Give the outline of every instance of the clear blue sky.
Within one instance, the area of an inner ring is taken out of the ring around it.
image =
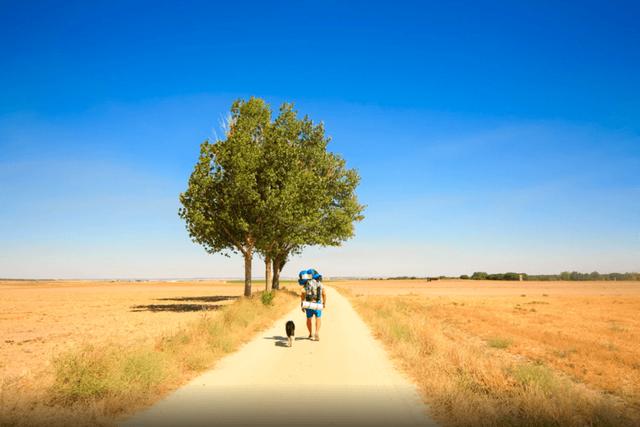
[[[234,99],[256,95],[274,105],[292,100],[300,111],[325,122],[332,144],[363,177],[359,195],[368,208],[355,238],[341,248],[309,249],[286,268],[286,276],[311,265],[328,275],[425,275],[470,273],[476,270],[545,273],[570,269],[606,272],[640,270],[640,7],[634,2],[385,2],[244,2],[0,1],[0,277],[229,277],[243,274],[240,259],[211,256],[190,241],[177,214],[179,192],[184,190],[201,141],[220,132],[219,123]]]

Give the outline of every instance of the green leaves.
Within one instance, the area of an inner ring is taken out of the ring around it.
[[[210,253],[223,253],[242,252],[247,258],[256,250],[268,259],[273,259],[275,270],[280,271],[289,255],[300,251],[307,245],[337,245],[354,235],[353,223],[362,219],[363,206],[358,203],[355,191],[360,178],[355,170],[346,168],[346,162],[338,155],[327,151],[328,140],[322,124],[314,124],[307,116],[299,118],[292,104],[282,104],[277,117],[272,122],[270,108],[262,99],[252,98],[247,101],[238,100],[233,103],[225,139],[213,142],[207,141],[202,144],[199,159],[189,180],[188,189],[179,196],[183,207],[179,212],[193,241],[201,245]]]

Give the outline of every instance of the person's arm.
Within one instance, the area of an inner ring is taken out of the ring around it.
[[[324,287],[322,289],[322,296],[323,308],[326,308],[326,295]]]
[[[301,309],[304,313],[304,308],[302,308],[302,303],[304,302],[305,298],[305,291],[303,290],[300,295],[301,303]]]

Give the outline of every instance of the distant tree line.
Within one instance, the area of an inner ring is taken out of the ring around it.
[[[424,280],[429,281],[449,279],[458,279],[458,276],[449,276],[442,275],[438,276],[426,276],[422,277],[418,276],[396,276],[383,278],[371,279],[369,280]],[[469,278],[467,275],[465,278]]]
[[[564,271],[559,274],[537,275],[529,275],[525,273],[517,273],[513,272],[490,274],[483,272],[475,272],[470,276],[461,274],[460,279],[483,280],[511,280],[518,281],[522,276],[522,280],[539,281],[636,281],[640,280],[640,273],[636,272],[618,273],[600,273],[596,271],[589,273],[583,273],[575,271]]]

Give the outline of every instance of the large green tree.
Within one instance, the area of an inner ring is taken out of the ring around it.
[[[265,221],[257,246],[265,258],[267,287],[269,289],[269,273],[273,271],[273,288],[278,289],[280,273],[291,255],[301,252],[304,247],[312,245],[336,246],[354,235],[354,222],[362,219],[363,206],[359,204],[355,192],[359,179],[357,171],[346,168],[346,163],[340,156],[327,150],[330,140],[326,137],[323,124],[313,124],[309,117],[298,118],[292,104],[283,104],[270,130],[266,145],[269,150],[265,157],[265,174],[271,177],[269,188],[272,197],[265,197],[269,221]]]
[[[240,252],[244,256],[245,276],[245,296],[251,296],[251,275],[252,261],[262,219],[259,186],[262,163],[263,147],[271,119],[269,107],[262,99],[252,98],[248,101],[237,101],[232,105],[226,138],[214,142],[206,141],[201,145],[200,156],[190,177],[187,190],[179,196],[183,206],[178,213],[185,220],[188,232],[193,241],[200,244],[210,253],[221,252],[225,254]]]
[[[295,116],[290,105],[284,104],[281,108],[279,114],[269,128],[268,135],[265,141],[263,160],[259,185],[263,218],[256,246],[264,258],[265,264],[265,289],[270,290],[272,282],[272,273],[277,270],[271,267],[283,234],[288,230],[305,220],[298,215],[296,207],[299,206],[298,199],[300,192],[298,180],[300,172],[304,165],[301,150],[295,143],[295,137],[300,131],[300,125]]]
[[[189,180],[188,190],[180,196],[183,207],[179,214],[185,220],[191,238],[211,253],[221,252],[225,254],[241,252],[245,261],[245,295],[251,295],[251,261],[255,252],[259,252],[265,259],[265,286],[278,288],[280,274],[289,257],[310,245],[339,245],[354,234],[354,221],[361,221],[363,207],[358,203],[355,193],[359,180],[357,172],[346,168],[346,162],[338,155],[327,151],[328,140],[322,124],[315,124],[307,117],[299,118],[291,104],[283,104],[273,123],[268,105],[260,99],[252,98],[248,101],[237,101],[233,104],[226,139],[202,143],[200,157]]]

